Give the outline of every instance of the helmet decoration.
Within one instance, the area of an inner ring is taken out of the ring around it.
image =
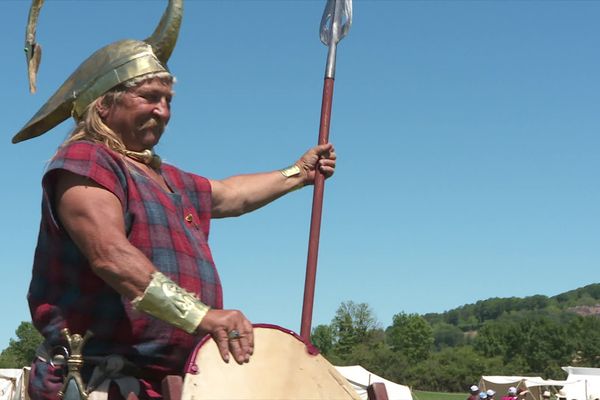
[[[81,117],[88,105],[100,96],[116,86],[131,79],[151,73],[168,72],[167,62],[175,46],[178,37],[183,11],[183,0],[170,0],[158,25],[151,36],[144,40],[122,40],[108,45],[98,50],[82,63],[40,109],[11,140],[14,144],[43,134],[72,116],[77,119]],[[31,7],[27,29],[25,46],[30,80],[30,90],[35,91],[35,78],[41,55],[40,46],[35,41],[35,26],[43,0],[34,0]]]

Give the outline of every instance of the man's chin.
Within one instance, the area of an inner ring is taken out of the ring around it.
[[[154,147],[154,146],[158,144],[162,136],[162,132],[152,132],[150,133],[145,133],[141,142],[143,144],[144,148],[150,149]]]

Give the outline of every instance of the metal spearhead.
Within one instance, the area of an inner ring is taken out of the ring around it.
[[[321,42],[327,46],[338,43],[341,39],[347,35],[352,23],[352,0],[328,0],[322,16],[320,28],[320,36]]]
[[[322,43],[329,47],[325,77],[328,78],[334,78],[335,74],[335,67],[337,43],[348,34],[352,23],[352,0],[328,0],[325,7],[320,26],[320,38]]]
[[[32,0],[27,23],[24,49],[27,63],[30,92],[35,94],[36,90],[36,78],[41,60],[41,55],[42,51],[41,47],[35,40],[37,22],[40,10],[45,0]]]

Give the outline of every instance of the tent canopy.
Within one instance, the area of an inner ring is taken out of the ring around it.
[[[352,366],[337,366],[335,367],[349,382],[363,400],[367,400],[367,388],[370,384],[379,382],[385,384],[385,385],[389,400],[412,400],[412,395],[409,387],[387,380],[371,372],[359,365]]]
[[[569,375],[566,380],[547,380],[540,377],[508,376],[482,376],[480,383],[480,387],[485,390],[492,389],[501,394],[506,393],[508,387],[513,386],[519,388],[519,390],[529,390],[526,399],[531,400],[540,400],[542,392],[547,388],[561,389],[566,395],[568,400],[593,400],[600,399],[600,368],[588,368],[562,367]]]
[[[543,391],[545,386],[555,386],[552,382],[558,382],[556,381],[548,381],[538,376],[534,377],[518,376],[482,376],[479,385],[481,389],[486,390],[491,389],[497,392],[502,398],[507,392],[509,387],[516,387],[519,392],[524,391],[528,391],[525,396],[525,399],[530,400],[539,400]]]
[[[569,366],[561,368],[569,374],[568,375],[565,386],[563,388],[568,400],[574,399],[581,400],[591,400],[600,399],[600,368],[594,368],[574,367]]]
[[[0,369],[0,400],[17,400],[26,399],[26,389],[29,371],[29,367],[25,367],[21,369]]]

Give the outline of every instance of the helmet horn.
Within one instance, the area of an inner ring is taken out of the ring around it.
[[[152,46],[153,51],[159,60],[165,64],[169,58],[175,46],[178,36],[182,19],[183,7],[183,0],[170,0],[166,9],[158,25],[153,33],[149,38],[145,39],[145,42]]]

